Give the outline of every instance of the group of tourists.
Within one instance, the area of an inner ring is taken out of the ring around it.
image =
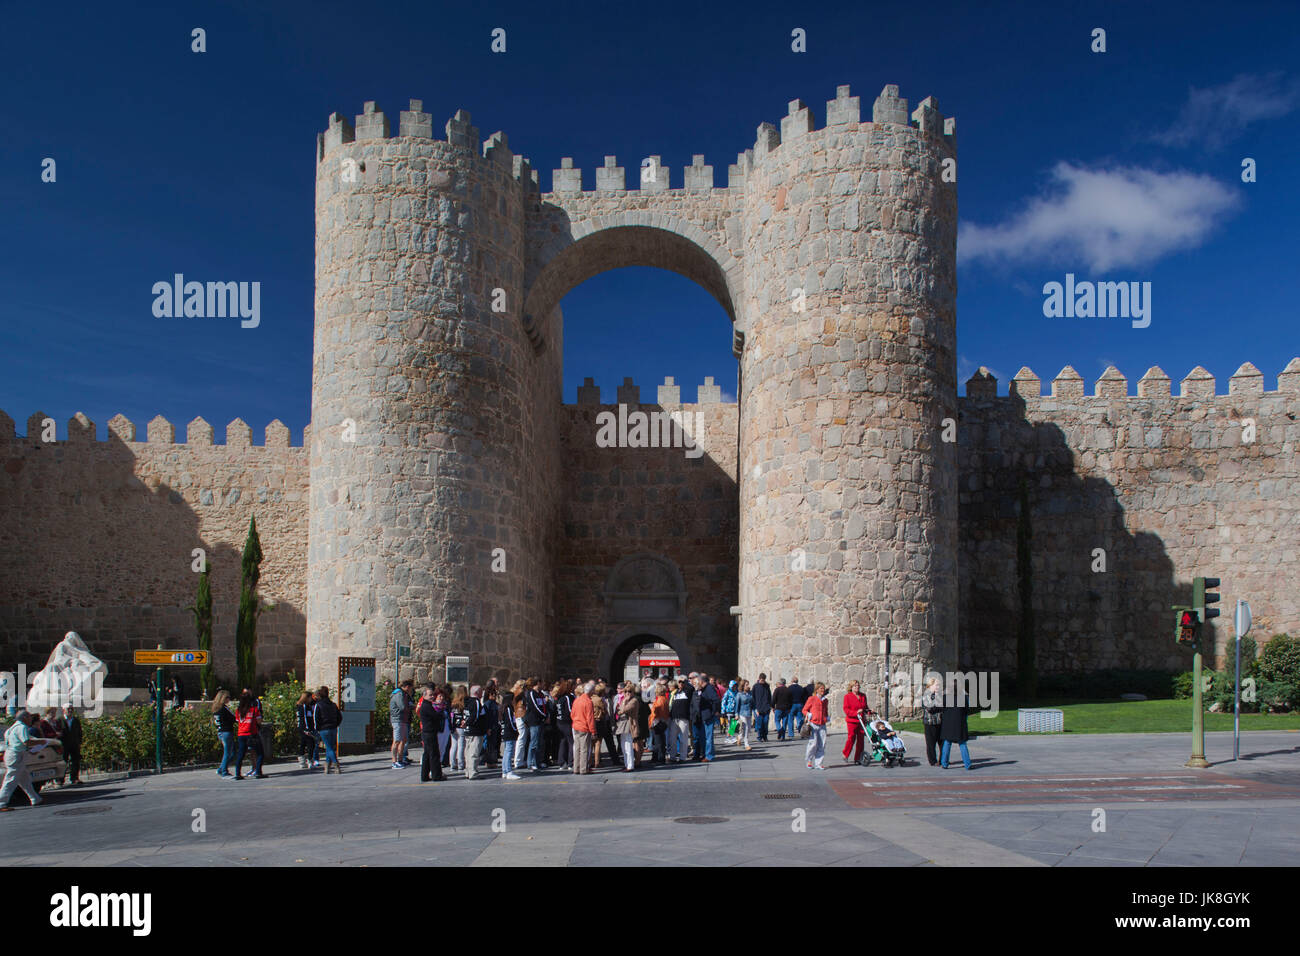
[[[218,691],[212,705],[212,718],[224,753],[216,772],[221,779],[244,780],[243,763],[250,751],[253,757],[252,779],[265,779],[267,775],[262,772],[264,752],[261,736],[263,717],[261,701],[246,687],[241,693],[236,707],[230,708],[231,695],[224,689]],[[320,769],[319,754],[323,746],[325,753],[325,772],[343,773],[337,755],[337,737],[342,718],[341,710],[330,698],[329,687],[322,686],[313,692],[302,692],[295,707],[300,743],[298,761],[301,769]],[[234,774],[229,773],[233,756]]]
[[[715,676],[693,672],[685,675],[618,682],[561,680],[547,687],[537,678],[518,680],[507,690],[491,679],[484,685],[451,687],[425,683],[417,693],[414,680],[404,680],[389,696],[389,719],[392,730],[391,769],[401,770],[413,765],[407,751],[416,719],[422,748],[421,782],[444,780],[444,770],[464,773],[466,779],[478,779],[486,769],[498,769],[506,780],[519,780],[523,771],[538,775],[549,767],[586,775],[601,765],[602,756],[623,772],[634,772],[648,756],[650,764],[714,761],[716,754],[715,740],[721,734],[728,744],[752,751],[752,740],[769,741],[769,721],[779,741],[806,737],[806,768],[824,769],[825,743],[833,708],[825,683],[779,679],[774,687],[762,673],[754,683],[738,678],[724,683]],[[966,741],[966,707],[944,698],[934,680],[923,703],[929,763],[947,766],[950,744],[959,743],[966,768],[971,768]],[[872,713],[857,680],[847,686],[840,706],[849,730],[843,753],[845,762],[862,762],[865,738],[861,715],[871,715],[877,735],[891,740],[886,746],[903,748],[892,727]],[[305,748],[311,747],[310,732],[299,719]]]

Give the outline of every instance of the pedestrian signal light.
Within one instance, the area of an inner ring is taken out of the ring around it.
[[[1177,642],[1182,645],[1195,645],[1197,633],[1199,622],[1194,609],[1183,609],[1178,612],[1177,637]]]

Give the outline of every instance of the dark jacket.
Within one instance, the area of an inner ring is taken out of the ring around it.
[[[545,724],[551,707],[551,702],[547,694],[536,691],[525,691],[525,698],[524,723],[528,726],[540,726]]]
[[[514,716],[514,703],[513,694],[509,691],[502,692],[499,708],[499,717],[502,741],[516,741],[519,736]]]
[[[309,703],[296,706],[297,728],[301,733],[312,734],[315,732],[314,718],[314,705]]]
[[[672,697],[670,703],[670,718],[674,720],[691,720],[691,696],[684,688],[680,688]]]
[[[60,717],[56,721],[56,728],[60,733],[65,752],[79,751],[82,743],[82,725],[80,719],[74,715],[71,719]]]
[[[571,693],[566,693],[558,697],[555,702],[557,710],[556,718],[559,724],[572,724],[572,707],[575,699],[575,695]]]
[[[752,691],[753,697],[753,708],[760,715],[767,715],[773,708],[773,697],[770,685],[765,681],[759,681],[753,685]]]
[[[791,698],[791,704],[796,709],[801,708],[807,696],[805,689],[802,685],[795,684],[787,685]]]
[[[235,729],[235,718],[228,707],[224,706],[213,714],[213,722],[216,729],[219,733],[232,733]]]
[[[417,709],[421,727],[421,736],[436,737],[444,728],[447,711],[439,711],[435,709],[431,700],[422,698]]]
[[[471,697],[466,700],[465,705],[464,731],[466,736],[487,736],[491,725],[489,709],[481,699]]]
[[[772,693],[772,705],[773,709],[783,712],[788,712],[793,707],[793,699],[791,691],[789,687],[785,685],[778,685]]]
[[[690,705],[691,718],[694,723],[708,724],[715,719],[720,704],[717,694],[712,685],[708,683],[703,690],[698,691],[692,696]]]
[[[313,709],[313,725],[317,731],[336,729],[341,723],[341,712],[332,700],[318,700]]]
[[[941,718],[941,740],[956,743],[968,741],[967,716],[970,709],[966,704],[966,699],[964,695],[960,695],[955,699],[946,696]]]

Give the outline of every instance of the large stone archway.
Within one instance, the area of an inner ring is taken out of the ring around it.
[[[712,189],[712,167],[705,167],[709,185],[686,190],[646,189],[647,183],[631,197],[622,188],[622,168],[617,168],[619,178],[600,177],[606,188],[593,193],[554,192],[541,197],[529,210],[525,257],[523,323],[536,348],[542,349],[557,331],[544,326],[565,294],[582,282],[605,271],[631,266],[651,266],[674,272],[696,282],[716,300],[733,323],[738,321],[743,295],[743,263],[741,258],[740,205],[727,189]],[[669,182],[667,169],[657,167],[663,184]],[[565,182],[561,174],[575,170],[556,170],[557,186]]]

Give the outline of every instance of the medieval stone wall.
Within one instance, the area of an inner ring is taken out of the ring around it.
[[[54,443],[41,442],[43,413],[38,412],[27,422],[27,437],[16,437],[12,420],[0,412],[0,647],[4,669],[38,669],[67,630],[78,631],[92,651],[109,665],[109,686],[142,686],[148,675],[131,664],[134,649],[196,646],[193,618],[186,608],[194,602],[199,576],[191,569],[193,548],[205,549],[210,566],[214,616],[213,642],[217,675],[234,679],[234,631],[239,599],[240,561],[250,519],[255,515],[264,556],[259,587],[264,602],[275,602],[258,620],[258,671],[277,676],[292,668],[302,670],[305,636],[307,470],[305,448],[289,445],[289,430],[277,421],[266,427],[264,444],[254,446],[250,427],[237,419],[226,428],[225,445],[213,444],[213,428],[199,417],[188,425],[185,443],[175,443],[175,428],[161,416],[148,423],[148,441],[137,441],[135,425],[120,415],[111,420],[104,440],[97,440],[97,426],[78,414]]]
[[[1191,655],[1174,644],[1172,604],[1190,604],[1192,578],[1210,575],[1221,579],[1222,613],[1211,630],[1217,648],[1233,637],[1232,610],[1238,597],[1251,602],[1255,637],[1261,642],[1276,632],[1300,632],[1300,596],[1294,586],[1300,543],[1300,359],[1293,359],[1278,379],[1277,391],[1265,391],[1263,375],[1248,362],[1231,379],[1227,394],[1215,394],[1215,378],[1199,366],[1182,381],[1179,395],[1171,395],[1170,378],[1157,367],[1147,371],[1131,396],[1124,376],[1109,368],[1088,395],[1082,378],[1067,366],[1043,395],[1040,380],[1027,368],[1017,374],[1007,395],[996,395],[996,381],[983,370],[968,384],[959,429],[962,665],[1014,674],[1020,609],[1016,549],[1022,480],[1028,496],[1033,605],[1039,672],[1081,672],[1105,668],[1189,668]]]
[[[736,604],[738,520],[736,475],[737,405],[718,403],[719,386],[705,383],[699,404],[680,404],[678,387],[670,380],[658,388],[657,401],[642,404],[638,387],[626,381],[616,394],[628,411],[677,413],[704,453],[692,459],[677,447],[598,447],[598,414],[618,411],[618,404],[600,404],[599,388],[590,382],[580,390],[580,404],[563,406],[563,517],[556,561],[557,668],[559,674],[608,677],[611,667],[622,668],[620,649],[638,634],[652,634],[678,651],[685,668],[733,673],[737,663],[736,628],[729,609]],[[686,597],[681,603],[662,595],[680,589]],[[677,585],[670,581],[674,570],[682,577]]]

